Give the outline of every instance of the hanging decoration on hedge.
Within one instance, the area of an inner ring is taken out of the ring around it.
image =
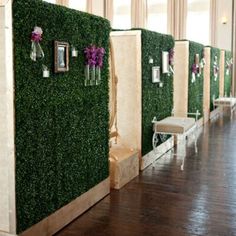
[[[233,61],[232,57],[230,60],[226,60],[226,75],[229,75],[232,71]]]
[[[42,41],[42,36],[43,32],[41,27],[35,26],[33,32],[32,30],[31,39],[31,43],[32,41],[31,47],[30,58],[34,61],[36,61],[38,59],[43,59],[44,57],[44,53],[40,45],[40,41]]]
[[[50,72],[47,66],[43,65],[42,64],[43,74],[43,78],[48,78],[50,76]]]
[[[103,58],[105,53],[105,49],[102,47],[96,47],[95,45],[91,45],[91,46],[85,48],[84,52],[85,54],[86,63],[85,72],[85,86],[91,86],[100,84],[101,80],[101,69],[103,65]]]
[[[76,49],[73,45],[71,48],[71,56],[74,57],[78,57],[78,50],[76,50]]]
[[[174,67],[174,50],[173,48],[168,51],[162,51],[162,73],[164,74],[168,74],[166,75],[170,76],[170,74],[174,74],[173,65]]]
[[[218,61],[218,57],[216,55],[214,58],[213,66],[214,80],[215,82],[217,80],[219,71]]]
[[[202,52],[202,57],[200,61],[200,67],[203,69],[206,64],[205,56],[204,49]]]
[[[169,69],[172,74],[174,74],[174,68],[173,70],[174,64],[174,50],[172,47],[169,51]]]
[[[201,73],[201,69],[199,61],[199,54],[195,54],[194,63],[194,65],[193,63],[191,70],[192,68],[192,77],[191,81],[193,84],[196,80],[196,76],[199,77],[200,77]]]

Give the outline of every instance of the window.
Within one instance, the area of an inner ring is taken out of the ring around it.
[[[131,28],[131,0],[114,0],[113,3],[113,28],[118,29],[127,29]]]
[[[83,11],[87,11],[87,0],[78,0],[80,1],[76,0],[69,0],[69,7],[77,10]]]
[[[207,45],[209,45],[210,41],[210,29],[209,31],[210,25],[210,0],[188,0],[187,24],[186,35],[187,35],[187,39],[191,40]]]
[[[156,31],[162,33],[167,33],[167,7],[168,9],[167,2],[169,1],[165,0],[147,0],[147,12],[148,16],[147,21],[147,28],[150,30]]]
[[[54,4],[56,4],[56,0],[44,0],[44,1]]]

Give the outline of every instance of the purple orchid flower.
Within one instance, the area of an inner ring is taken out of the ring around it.
[[[105,53],[105,49],[101,47],[102,48],[97,48],[97,61],[96,65],[101,68],[103,65],[103,58]]]
[[[199,73],[199,66],[198,65],[194,63],[192,66],[192,73],[197,74]]]
[[[36,27],[35,25],[34,30],[31,35],[31,41],[32,41],[36,43],[40,43],[38,42],[42,41],[42,36],[43,32],[41,28],[37,26]]]
[[[86,65],[89,65],[89,67],[92,67],[96,65],[96,58],[97,50],[95,46],[93,45],[90,46],[85,48],[84,52],[85,54],[86,61]]]
[[[173,66],[174,62],[174,50],[172,47],[169,51],[169,65]]]
[[[105,52],[104,48],[97,48],[93,45],[89,46],[90,47],[85,48],[84,52],[86,60],[86,65],[89,65],[89,67],[97,66],[101,68],[103,65],[103,57],[105,53]]]
[[[37,43],[41,41],[42,40],[42,36],[40,34],[33,32],[32,31],[31,40]]]

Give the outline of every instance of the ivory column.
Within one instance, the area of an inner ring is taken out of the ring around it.
[[[205,47],[204,50],[204,55],[206,63],[204,67],[204,79],[203,104],[204,119],[204,123],[207,123],[210,117],[209,114],[210,116],[210,61],[211,51],[210,47]]]
[[[219,96],[222,97],[224,96],[224,78],[225,72],[224,74],[225,70],[225,51],[223,50],[221,50],[220,57],[220,69],[219,74],[220,78],[219,83]]]
[[[175,42],[175,46],[174,63],[175,61],[174,70],[175,70],[174,77],[174,116],[187,117],[188,109],[188,91],[189,69],[189,41],[177,41]]]
[[[14,136],[14,106],[13,108],[14,100],[14,92],[13,88],[14,84],[13,71],[13,46],[12,39],[13,41],[12,32],[12,0],[4,1],[0,1],[0,75],[0,235],[12,235],[16,233],[16,223],[15,200],[15,159]]]

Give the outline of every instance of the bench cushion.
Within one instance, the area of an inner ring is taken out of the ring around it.
[[[214,99],[214,105],[217,106],[219,105],[224,106],[224,105],[227,106],[234,106],[236,103],[236,98],[230,97],[223,97],[219,98],[218,97],[215,101]]]
[[[195,120],[194,118],[176,117],[168,117],[160,121],[155,122],[153,128],[154,128],[154,132],[172,133],[177,134],[182,134],[186,132],[190,129],[195,125]]]

